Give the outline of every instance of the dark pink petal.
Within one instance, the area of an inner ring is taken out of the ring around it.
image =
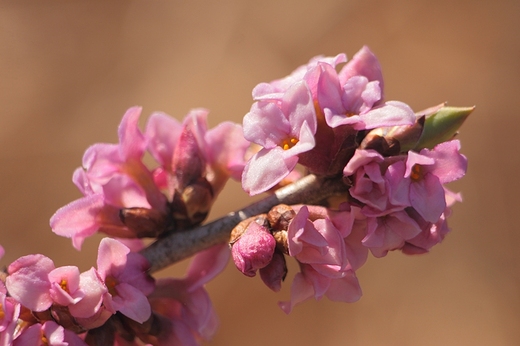
[[[264,227],[252,221],[241,236],[232,246],[232,256],[236,266],[243,274],[251,277],[256,275],[256,271],[266,266],[271,262],[276,245],[276,241],[269,231]]]
[[[23,305],[33,311],[43,311],[49,308],[52,304],[52,300],[49,292],[51,285],[47,275],[55,268],[53,261],[49,258],[40,254],[34,254],[21,257],[9,265],[8,270],[9,275],[6,280],[6,286],[9,294]]]
[[[268,287],[275,292],[280,292],[282,285],[281,287],[282,282],[285,278],[287,273],[287,267],[284,255],[280,252],[275,252],[271,261],[266,267],[260,269],[259,271],[261,278],[264,283]]]
[[[104,197],[101,193],[84,197],[72,202],[61,208],[50,218],[50,225],[54,233],[61,236],[72,238],[73,244],[76,249],[80,250],[84,239],[96,233],[100,226],[97,217],[101,211],[104,205]]]

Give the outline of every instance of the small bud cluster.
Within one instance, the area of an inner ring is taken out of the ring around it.
[[[447,190],[445,184],[463,177],[467,167],[467,160],[460,152],[460,143],[452,138],[473,108],[451,108],[440,105],[415,114],[404,102],[384,101],[381,69],[377,59],[365,46],[357,54],[338,71],[338,64],[347,62],[344,53],[333,57],[317,57],[288,76],[270,83],[260,83],[253,91],[254,103],[243,124],[245,137],[261,147],[247,163],[242,176],[242,187],[252,195],[269,191],[293,174],[299,163],[307,171],[322,179],[343,181],[346,192],[320,205],[279,206],[269,212],[268,217],[261,216],[241,227],[245,231],[231,241],[233,258],[238,269],[248,276],[254,276],[257,270],[268,287],[278,292],[286,275],[285,254],[296,259],[301,269],[293,279],[290,301],[279,304],[288,314],[295,304],[312,297],[319,299],[324,295],[335,301],[353,302],[360,298],[361,292],[355,273],[365,262],[369,251],[376,257],[384,257],[388,251],[399,250],[407,254],[426,253],[449,232],[445,219],[450,215],[450,206],[461,197]],[[259,219],[269,221],[266,226]]]

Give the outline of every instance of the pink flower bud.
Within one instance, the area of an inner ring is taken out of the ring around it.
[[[274,238],[266,227],[260,225],[256,222],[251,222],[247,227],[246,231],[242,235],[236,242],[232,244],[232,257],[238,269],[247,276],[254,277],[257,270],[265,267],[271,262],[275,248],[276,243]]]

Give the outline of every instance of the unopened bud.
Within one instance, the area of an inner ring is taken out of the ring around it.
[[[135,208],[124,208],[120,210],[119,215],[120,219],[130,230],[134,232],[137,238],[150,237],[157,237],[169,228],[167,215],[155,209],[141,208],[137,207]]]
[[[210,210],[214,200],[214,197],[212,188],[208,181],[204,178],[200,178],[195,182],[187,186],[182,190],[175,193],[172,203],[173,217],[176,227],[180,229],[184,229],[192,227],[201,223],[207,216]]]
[[[249,224],[245,230],[232,244],[232,257],[237,268],[244,274],[251,277],[255,276],[257,270],[266,266],[271,262],[276,245],[275,240],[267,228],[254,221],[249,223]]]
[[[281,287],[282,281],[284,281],[287,274],[287,267],[285,257],[281,252],[277,251],[276,250],[271,261],[267,266],[259,270],[260,276],[265,285],[275,292],[280,291]]]
[[[424,148],[433,148],[438,144],[452,139],[456,135],[458,130],[462,125],[469,115],[476,107],[448,107],[444,106],[437,110],[432,114],[426,116],[423,133],[413,150],[418,151]],[[432,111],[430,110],[426,110],[425,112]]]
[[[359,149],[373,149],[385,156],[397,155],[401,153],[405,152],[414,148],[422,134],[424,126],[425,118],[424,116],[418,116],[414,125],[405,125],[390,127],[377,128],[369,132],[365,137],[360,145]]]

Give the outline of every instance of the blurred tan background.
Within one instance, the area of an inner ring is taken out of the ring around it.
[[[349,58],[365,43],[377,54],[383,67],[387,99],[403,100],[418,110],[446,101],[455,106],[478,106],[462,130],[463,153],[469,158],[468,176],[450,187],[463,193],[465,202],[456,206],[450,224],[453,233],[427,256],[407,257],[398,252],[378,260],[371,258],[358,274],[365,296],[354,304],[309,301],[297,307],[288,317],[275,304],[289,297],[289,283],[280,295],[270,292],[258,278],[245,278],[232,265],[208,287],[221,321],[221,328],[211,345],[520,345],[520,300],[519,167],[518,141],[520,98],[520,1],[387,1],[325,0],[257,1],[14,1],[0,0],[0,242],[7,250],[2,266],[27,253],[43,253],[53,258],[57,265],[76,264],[84,271],[94,264],[99,238],[88,239],[81,254],[73,250],[69,240],[52,235],[47,221],[57,208],[81,196],[71,182],[72,171],[81,164],[82,152],[93,142],[117,142],[117,125],[128,106],[143,105],[145,116],[158,109],[181,119],[193,107],[209,107],[211,126],[228,119],[239,122],[251,105],[251,90],[257,83],[282,77],[315,55],[346,52]],[[213,218],[244,205],[248,200],[236,183],[228,188],[212,214]],[[160,274],[182,276],[186,262]]]

